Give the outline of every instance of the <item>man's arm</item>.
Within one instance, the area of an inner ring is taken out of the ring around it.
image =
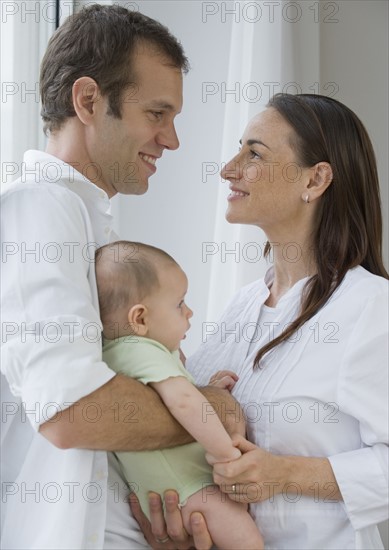
[[[54,445],[63,449],[75,448],[96,449],[111,451],[130,451],[151,450],[189,443],[194,440],[173,417],[154,390],[124,375],[117,375],[104,385],[67,409],[62,411],[40,426],[40,433]],[[212,404],[227,431],[231,434],[241,432],[238,428],[244,421],[239,406],[228,391],[217,388],[207,387],[200,390]]]
[[[214,386],[207,386],[198,389],[206,398],[209,403],[212,407],[212,411],[206,411],[210,414],[217,414],[222,423],[229,435],[239,434],[244,437],[246,433],[246,424],[243,411],[240,405],[230,393],[228,390],[219,388]]]

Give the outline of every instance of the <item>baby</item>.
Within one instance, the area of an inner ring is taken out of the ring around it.
[[[215,545],[220,549],[239,550],[258,550],[263,548],[263,540],[245,505],[231,500],[213,484],[212,468],[205,459],[205,452],[210,463],[233,461],[241,456],[240,451],[235,447],[216,414],[204,416],[203,411],[212,407],[194,385],[194,381],[181,362],[179,352],[180,343],[190,326],[189,320],[194,314],[185,303],[188,279],[175,260],[162,250],[143,244],[120,241],[102,247],[96,253],[96,273],[104,340],[103,358],[112,369],[150,385],[159,395],[170,412],[194,438],[197,442],[177,447],[153,451],[116,453],[126,480],[138,489],[137,495],[145,515],[149,515],[148,491],[162,494],[169,489],[175,489],[179,495],[184,527],[191,534],[190,515],[196,510],[203,514]],[[231,389],[236,381],[227,375],[225,386]]]

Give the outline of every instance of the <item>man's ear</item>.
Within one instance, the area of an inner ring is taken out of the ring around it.
[[[128,313],[128,322],[132,329],[133,333],[139,336],[146,336],[149,329],[148,325],[148,321],[147,308],[142,304],[137,304],[132,306]]]
[[[89,125],[92,118],[95,112],[96,103],[102,99],[99,87],[95,80],[90,77],[81,77],[74,82],[72,89],[72,97],[74,109],[78,117],[83,124]]]
[[[311,178],[307,187],[307,191],[309,194],[309,200],[311,201],[318,198],[322,195],[332,182],[333,178],[333,173],[331,165],[327,162],[320,162],[312,167],[313,173]]]

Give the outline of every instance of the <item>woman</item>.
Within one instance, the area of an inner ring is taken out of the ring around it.
[[[387,518],[387,387],[387,359],[388,275],[383,265],[381,253],[382,226],[377,172],[373,149],[363,125],[351,110],[335,100],[322,96],[278,94],[272,98],[266,110],[253,118],[244,133],[240,151],[223,169],[222,176],[231,183],[226,216],[229,222],[257,225],[265,231],[275,261],[265,278],[246,286],[236,295],[220,320],[226,330],[210,337],[186,364],[199,385],[207,384],[214,371],[229,368],[240,377],[232,393],[247,413],[247,439],[235,438],[244,455],[234,463],[215,465],[215,480],[232,499],[251,503],[251,511],[264,537],[267,549],[314,549],[383,548],[376,525]],[[257,327],[251,342],[247,341],[247,326]],[[242,330],[240,339],[234,331],[237,323]]]
[[[239,153],[224,167],[222,177],[231,183],[226,216],[229,222],[257,225],[265,231],[275,263],[264,278],[240,289],[219,321],[223,329],[211,336],[186,363],[200,386],[219,380],[217,371],[228,368],[236,372],[239,379],[233,390],[247,417],[247,440],[238,436],[234,440],[244,456],[231,463],[214,465],[214,480],[234,500],[250,503],[252,513],[264,537],[266,549],[350,549],[383,548],[376,525],[387,518],[388,502],[388,424],[387,399],[388,275],[383,265],[381,251],[382,227],[378,179],[374,153],[366,130],[353,112],[337,101],[323,96],[278,94],[272,98],[266,110],[252,119],[244,133]],[[187,548],[191,544],[182,526],[175,492],[165,492],[166,526],[162,516],[159,496],[150,498],[153,533],[161,537],[159,548]],[[196,513],[192,527],[197,548],[211,548],[211,543],[202,516]],[[133,511],[152,542],[149,528],[135,502]],[[250,342],[247,337],[249,328],[257,327]]]

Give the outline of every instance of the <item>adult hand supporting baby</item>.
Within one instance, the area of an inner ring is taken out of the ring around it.
[[[214,465],[214,480],[216,484],[220,486],[221,491],[228,494],[229,498],[237,502],[246,503],[252,503],[266,500],[274,496],[282,491],[284,486],[287,481],[284,476],[286,463],[284,457],[272,454],[261,449],[240,435],[236,434],[232,438],[234,445],[242,452],[242,456],[233,462],[223,463],[218,463]]]
[[[147,541],[154,550],[186,550],[193,548],[204,550],[210,549],[213,545],[204,517],[199,513],[193,513],[191,517],[191,524],[193,536],[189,536],[184,528],[180,511],[178,507],[178,494],[174,490],[166,491],[164,496],[166,512],[164,516],[160,494],[150,493],[149,503],[150,509],[151,523],[147,518],[140,507],[139,502],[135,494],[131,494],[129,498],[130,505],[133,516],[137,520],[144,535]]]
[[[286,491],[290,497],[293,490],[298,494],[317,498],[326,502],[335,502],[343,499],[329,460],[325,457],[314,457],[283,455],[275,455],[258,447],[237,434],[232,437],[233,444],[242,452],[242,456],[233,462],[225,463],[218,463],[214,465],[214,480],[222,492],[227,493],[232,500],[244,503],[258,502],[273,498],[278,494]]]

